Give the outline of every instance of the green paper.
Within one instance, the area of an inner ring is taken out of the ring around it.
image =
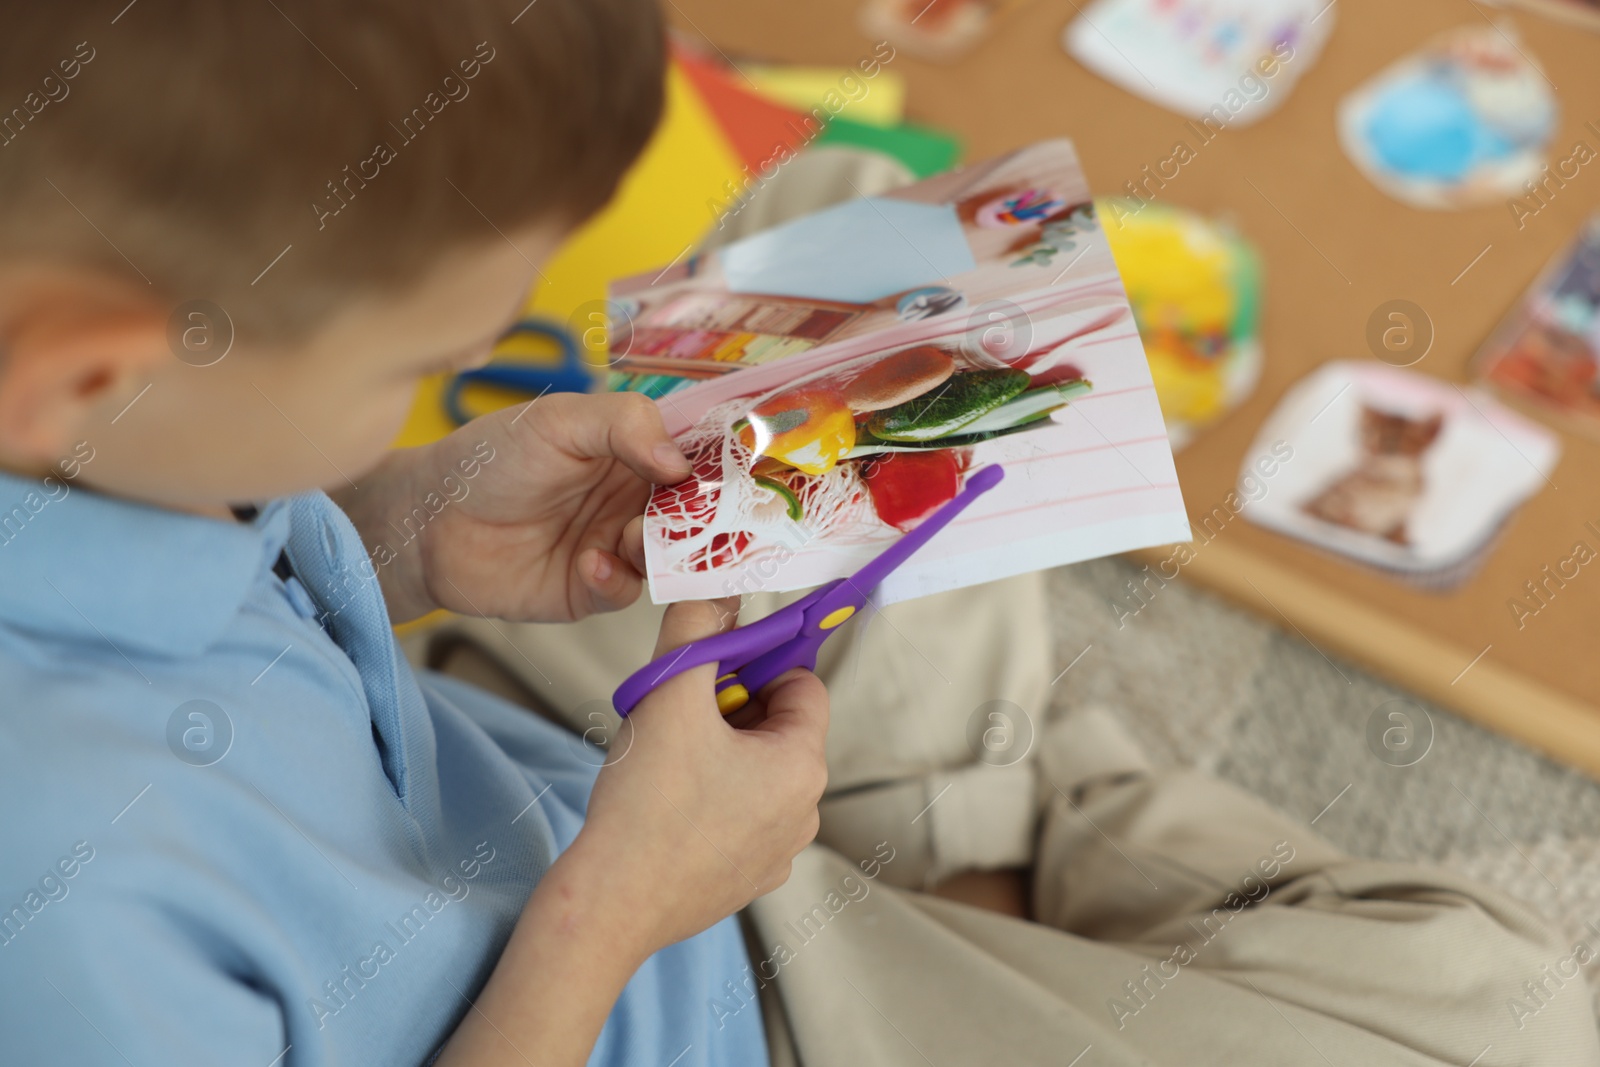
[[[878,151],[899,161],[919,180],[944,172],[954,165],[961,153],[961,145],[955,137],[931,128],[908,123],[887,127],[868,124],[834,116],[814,143],[858,147]]]

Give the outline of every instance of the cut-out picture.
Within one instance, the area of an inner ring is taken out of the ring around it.
[[[1175,451],[1181,449],[1203,429],[1239,406],[1257,386],[1263,360],[1259,332],[1262,301],[1261,268],[1256,251],[1229,225],[1181,208],[1141,200],[1113,199],[1096,203],[1135,315]]]
[[[883,38],[917,57],[941,61],[954,60],[967,53],[983,40],[997,17],[1020,6],[1028,0],[868,0],[860,12],[861,29],[872,39]]]
[[[1553,261],[1479,353],[1476,360],[1477,373],[1507,397],[1534,407],[1581,432],[1600,437],[1600,215],[1595,215],[1582,227],[1576,240]]]
[[[1103,78],[1192,120],[1185,137],[1199,135],[1204,142],[1229,125],[1243,126],[1261,120],[1285,102],[1295,82],[1314,65],[1336,21],[1335,5],[1324,0],[1097,0],[1073,7],[1078,12],[1062,34],[1067,53]]]
[[[1401,58],[1349,94],[1338,108],[1340,145],[1358,168],[1385,193],[1413,206],[1431,209],[1459,209],[1512,200],[1526,192],[1525,183],[1540,181],[1547,146],[1558,125],[1558,105],[1547,78],[1527,47],[1517,41],[1515,27],[1471,23],[1436,35],[1415,53]]]
[[[1355,468],[1303,505],[1306,512],[1318,519],[1404,545],[1409,545],[1405,527],[1426,485],[1422,457],[1437,438],[1443,424],[1443,415],[1414,418],[1375,408],[1364,404],[1359,426],[1360,458]]]
[[[937,208],[904,243],[959,261],[947,238],[956,234],[970,250],[970,266],[949,277],[931,271],[937,257],[910,251],[898,263],[883,237],[871,254],[893,270],[859,271],[857,228],[806,220],[771,230],[662,280],[666,293],[625,286],[640,303],[640,323],[687,299],[812,301],[856,295],[860,312],[812,347],[695,380],[637,376],[645,367],[621,365],[623,385],[657,395],[665,422],[695,466],[690,480],[655,491],[646,517],[645,540],[651,595],[657,602],[805,588],[848,575],[955,496],[978,468],[1000,463],[1008,475],[880,586],[880,600],[890,602],[1121,551],[1189,539],[1189,529],[1156,394],[1131,309],[1069,143],[1050,142],[910,188],[906,206]],[[838,216],[863,221],[871,214],[852,208]],[[731,295],[729,284],[770,291]],[[898,220],[916,222],[919,213],[895,209]],[[885,291],[885,276],[912,287]]]
[[[1241,468],[1238,495],[1246,501],[1241,513],[1251,521],[1429,588],[1446,589],[1470,578],[1522,501],[1546,485],[1560,453],[1557,436],[1480,391],[1374,362],[1337,362],[1324,365],[1291,387],[1262,426]],[[1271,478],[1262,475],[1259,459],[1271,455]]]

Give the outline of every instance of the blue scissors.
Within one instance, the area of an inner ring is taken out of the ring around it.
[[[747,705],[751,695],[787,671],[797,667],[814,669],[821,646],[834,631],[863,607],[880,582],[978,498],[999,483],[1005,474],[997,464],[976,471],[957,495],[850,577],[833,580],[800,600],[748,626],[694,641],[655,660],[630,676],[614,693],[613,704],[620,715],[627,716],[647,694],[672,677],[704,664],[717,662],[716,701],[725,717]]]
[[[537,396],[549,392],[589,392],[596,378],[585,361],[576,338],[565,326],[549,320],[529,317],[519,321],[501,337],[501,341],[521,336],[538,338],[553,342],[561,352],[560,364],[548,364],[529,361],[501,361],[455,375],[442,392],[441,403],[449,417],[458,425],[463,425],[472,418],[461,405],[461,392],[469,386],[479,385],[525,393]]]

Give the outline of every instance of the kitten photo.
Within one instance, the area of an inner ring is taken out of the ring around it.
[[[1424,419],[1414,419],[1363,405],[1359,432],[1361,456],[1355,468],[1334,481],[1318,495],[1301,506],[1304,512],[1316,518],[1405,546],[1409,544],[1405,526],[1416,503],[1425,489],[1421,457],[1439,436],[1444,416],[1436,414]]]

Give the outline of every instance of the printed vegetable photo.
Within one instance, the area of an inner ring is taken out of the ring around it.
[[[732,412],[720,408],[687,443],[699,477],[684,488],[663,493],[657,502],[675,563],[693,573],[739,563],[763,531],[795,522],[811,536],[874,539],[875,526],[906,532],[960,492],[976,443],[1045,427],[1051,414],[1094,387],[1071,363],[1052,367],[1048,352],[1029,363],[1006,367],[932,345],[915,345],[763,396],[729,424],[721,425]],[[722,523],[704,521],[708,515],[721,515]],[[718,529],[731,519],[740,528]]]
[[[852,201],[619,286],[613,293],[632,305],[632,347],[614,355],[613,386],[651,394],[695,469],[681,485],[657,488],[646,515],[646,549],[651,595],[657,602],[804,588],[850,574],[958,494],[972,471],[998,463],[1014,474],[974,504],[879,588],[884,603],[1129,549],[1189,538],[1166,430],[1133,313],[1070,143],[1048,142],[875,199]]]

